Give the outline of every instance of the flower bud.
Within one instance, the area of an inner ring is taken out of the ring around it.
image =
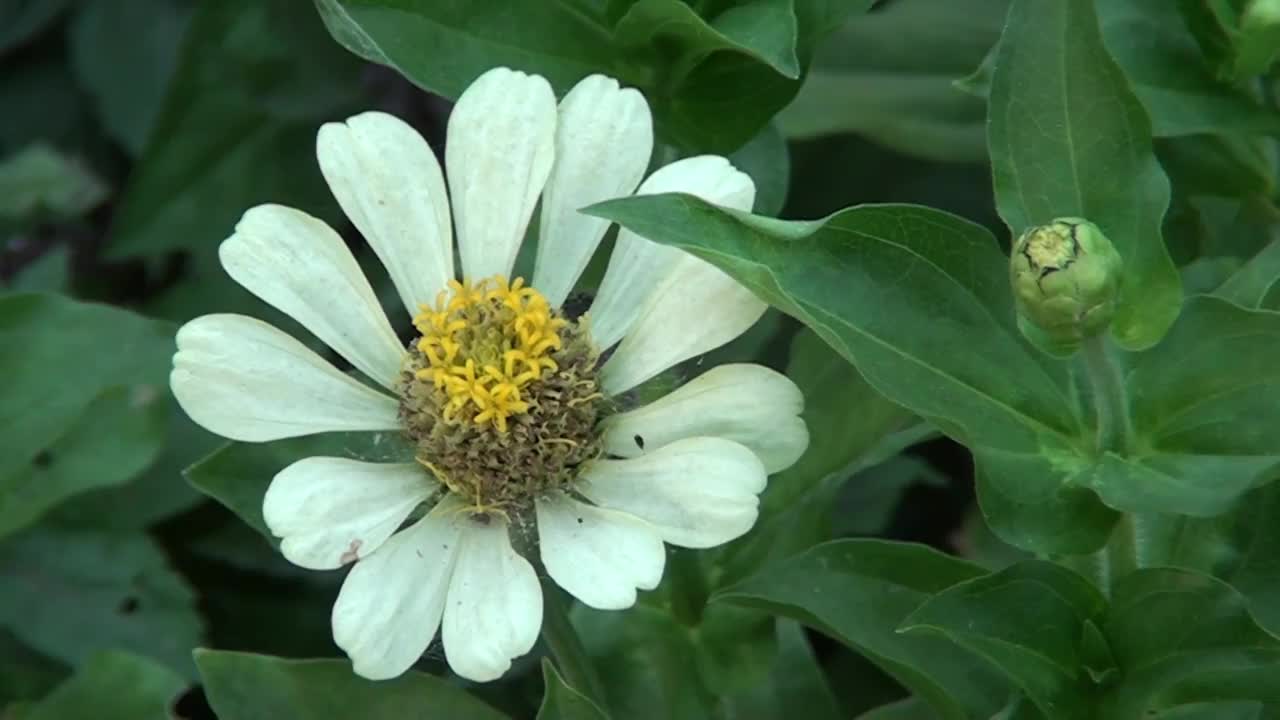
[[[1030,339],[1054,354],[1068,354],[1075,351],[1083,340],[1103,332],[1112,320],[1124,262],[1110,242],[1096,225],[1080,218],[1059,218],[1048,224],[1030,228],[1017,239],[1011,255],[1010,274],[1022,330]]]

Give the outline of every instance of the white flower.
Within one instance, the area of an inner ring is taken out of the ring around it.
[[[414,444],[418,462],[377,463],[311,456],[277,474],[264,498],[264,517],[289,561],[310,569],[334,569],[354,561],[331,615],[334,637],[362,676],[377,679],[399,676],[423,654],[440,627],[446,659],[457,674],[478,681],[497,678],[534,645],[542,620],[542,591],[534,568],[520,552],[535,544],[542,565],[553,580],[590,607],[621,610],[661,580],[667,543],[700,549],[733,540],[753,526],[766,476],[795,462],[808,443],[799,390],[783,375],[756,365],[718,366],[650,405],[625,410],[628,391],[674,365],[730,341],[757,320],[766,306],[725,274],[700,260],[622,230],[591,311],[579,321],[559,311],[609,226],[577,209],[631,193],[688,192],[729,207],[750,209],[754,184],[721,157],[693,157],[659,169],[639,185],[653,146],[649,108],[640,94],[600,75],[584,79],[557,105],[545,79],[499,68],[482,75],[460,98],[450,120],[445,164],[451,190],[426,141],[396,117],[370,112],[322,127],[317,141],[320,167],[339,204],[379,256],[421,335],[406,347],[398,340],[359,267],[339,236],[323,222],[294,209],[267,204],[248,211],[219,251],[226,272],[261,299],[290,315],[382,389],[349,378],[287,334],[238,314],[197,317],[181,329],[170,385],[193,420],[227,438],[257,442],[331,431],[398,431]],[[543,203],[532,288],[507,280],[539,195]],[[457,235],[463,282],[455,281],[452,235]]]

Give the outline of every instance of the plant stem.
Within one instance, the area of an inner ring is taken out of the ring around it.
[[[1097,420],[1097,449],[1099,453],[1110,451],[1124,453],[1128,450],[1131,430],[1126,393],[1122,374],[1108,351],[1105,335],[1097,335],[1085,341],[1082,348],[1084,363],[1091,387]]]
[[[542,637],[555,660],[557,667],[567,683],[602,708],[607,708],[602,684],[594,667],[568,617],[569,602],[564,593],[554,582],[544,577],[543,585],[544,607],[544,618],[542,628]]]
[[[1106,555],[1111,567],[1112,587],[1114,582],[1144,565],[1146,558],[1144,557],[1145,543],[1140,519],[1134,514],[1124,514],[1120,520],[1109,543],[1102,553]]]

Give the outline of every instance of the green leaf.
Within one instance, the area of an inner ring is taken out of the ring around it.
[[[778,619],[776,625],[777,648],[766,682],[752,683],[748,689],[724,698],[725,717],[735,720],[746,720],[754,718],[778,718],[793,714],[808,720],[839,720],[845,716],[832,692],[831,688],[802,626],[792,620]]]
[[[1159,345],[1132,358],[1127,380],[1135,433],[1139,439],[1133,460],[1149,470],[1126,490],[1140,503],[1143,493],[1170,501],[1155,509],[1207,516],[1223,511],[1248,488],[1267,477],[1280,459],[1280,313],[1247,309],[1210,295],[1190,298],[1173,329]]]
[[[71,3],[71,0],[0,0],[0,54],[27,41],[53,23]]]
[[[0,629],[0,666],[5,667],[7,672],[0,673],[0,709],[18,701],[37,699],[46,695],[70,674],[66,666],[33,650],[17,640],[11,633]]]
[[[723,51],[743,54],[768,66],[783,77],[795,79],[801,74],[796,54],[797,20],[791,0],[750,0],[727,10],[713,21],[704,20],[693,8],[679,0],[640,0],[633,4],[614,26],[614,34],[621,47],[630,49],[641,48],[662,43],[664,47],[673,48],[680,57],[675,66],[693,67],[714,52]]]
[[[107,131],[133,155],[141,153],[156,118],[177,62],[178,52],[191,12],[188,4],[167,0],[92,0],[80,3],[70,27],[69,37],[72,62],[83,86],[92,96],[97,114]],[[131,33],[120,32],[121,27],[146,27],[146,32]]]
[[[961,582],[928,599],[905,619],[900,629],[906,632],[926,630],[939,633],[989,661],[1012,679],[1049,718],[1092,718],[1091,680],[1085,672],[1084,623],[1101,615],[1107,604],[1103,595],[1083,578],[1062,566],[1042,561],[1028,561],[993,574]]]
[[[293,0],[230,0],[216,3],[200,3],[190,23],[169,89],[137,168],[123,194],[112,226],[110,254],[117,257],[187,248],[208,254],[231,232],[238,217],[252,205],[270,201],[296,207],[325,218],[339,217],[314,160],[315,135],[321,123],[356,109],[359,64],[333,44],[310,8]]]
[[[543,700],[537,715],[537,720],[607,720],[608,715],[589,699],[573,688],[567,685],[550,660],[544,658],[542,662],[542,671],[545,687]]]
[[[787,197],[790,180],[790,156],[787,142],[775,125],[769,124],[763,131],[728,157],[733,165],[750,176],[756,185],[755,213],[767,216],[777,216],[783,208]]]
[[[37,454],[68,433],[92,402],[111,387],[133,387],[134,399],[146,398],[147,387],[153,396],[165,382],[173,350],[173,328],[166,323],[150,320],[118,308],[78,302],[57,295],[21,294],[0,296],[0,347],[18,349],[0,354],[0,374],[6,379],[5,392],[0,395],[0,426],[6,429],[0,436],[0,487],[5,487],[16,473],[28,473]],[[91,435],[102,432],[88,421],[78,432]],[[94,438],[102,448],[104,438]]]
[[[750,535],[724,548],[725,582],[743,578],[772,560],[786,557],[831,537],[829,520],[836,495],[846,480],[860,469],[883,458],[872,456],[878,445],[911,425],[911,415],[873,390],[850,363],[827,346],[811,330],[804,330],[793,339],[787,374],[804,393],[805,405],[802,415],[810,432],[809,446],[796,464],[771,478],[761,500],[760,518]],[[889,455],[902,448],[894,445],[888,449]]]
[[[191,589],[169,567],[159,548],[145,536],[37,528],[0,543],[0,574],[7,579],[0,587],[0,625],[32,648],[76,667],[103,648],[125,650],[150,657],[189,677],[193,672],[189,652],[200,640],[202,628]]]
[[[1270,139],[1225,135],[1197,135],[1166,139],[1158,142],[1156,148],[1160,162],[1177,192],[1189,196],[1215,196],[1237,198],[1254,196],[1269,197],[1275,184]]]
[[[84,165],[41,143],[32,145],[0,162],[0,222],[15,223],[29,223],[78,217],[102,202],[107,194],[107,187]]]
[[[275,545],[279,542],[269,533],[262,515],[262,500],[271,481],[276,474],[292,463],[310,456],[335,456],[377,461],[404,461],[412,458],[412,450],[406,447],[397,433],[334,433],[265,443],[228,443],[186,470],[187,480],[198,490],[220,502]]]
[[[1218,287],[1212,294],[1247,308],[1258,308],[1268,293],[1280,280],[1280,239],[1274,239]]]
[[[435,717],[463,720],[501,720],[505,716],[443,680],[423,673],[411,672],[391,680],[374,682],[355,675],[346,660],[291,660],[247,653],[197,649],[195,658],[211,707],[221,720],[329,720],[333,718],[360,718],[364,720],[399,720],[426,712]]]
[[[1263,707],[1261,703],[1249,701],[1199,703],[1175,707],[1155,714],[1151,716],[1152,720],[1264,720]]]
[[[467,0],[316,0],[316,6],[333,38],[359,57],[394,68],[421,88],[455,100],[474,79],[492,67],[506,66],[543,75],[561,95],[582,77],[598,71],[623,80],[634,80],[616,58],[617,54],[611,34],[602,23],[561,0],[483,6]]]
[[[55,246],[21,269],[11,283],[11,290],[18,293],[46,292],[51,293],[67,293],[70,285],[70,249],[65,246]]]
[[[186,686],[186,681],[165,667],[143,658],[120,652],[108,652],[91,657],[78,672],[41,701],[30,706],[21,716],[22,720],[133,720],[168,717],[172,703]]]
[[[844,540],[822,544],[793,558],[774,564],[760,573],[718,593],[713,600],[751,607],[798,620],[835,638],[867,657],[920,697],[924,698],[942,718],[988,717],[998,710],[1006,694],[1006,686],[984,667],[977,666],[967,654],[941,638],[898,634],[894,629],[928,597],[956,583],[982,575],[982,569],[922,546],[875,540]]]
[[[1167,706],[1198,702],[1241,699],[1274,702],[1280,699],[1280,641],[1263,631],[1250,616],[1245,599],[1227,584],[1205,575],[1173,569],[1142,569],[1123,578],[1115,589],[1103,628],[1121,669],[1123,681],[1110,695],[1099,718],[1135,718],[1158,703]]]
[[[103,393],[86,408],[81,418],[53,443],[42,451],[25,467],[0,479],[0,537],[26,527],[63,502],[86,491],[123,484],[147,467],[160,454],[164,439],[166,404],[151,385],[132,388],[117,387]]]
[[[1016,236],[1027,228],[1066,216],[1088,218],[1105,232],[1125,260],[1125,274],[1111,331],[1125,348],[1140,349],[1156,343],[1176,317],[1182,299],[1179,278],[1162,240],[1161,223],[1169,203],[1169,184],[1152,151],[1150,120],[1103,43],[1092,0],[1014,0],[1000,44],[992,81],[988,132],[998,209]]]
[[[935,423],[942,431],[975,450],[981,504],[994,530],[1008,542],[1038,552],[1087,552],[1103,545],[1117,516],[1085,488],[1092,463],[1083,450],[1088,440],[1069,390],[1064,365],[1033,350],[1017,330],[1007,278],[1007,260],[988,231],[947,213],[913,206],[860,206],[811,222],[784,222],[724,210],[688,196],[658,195],[611,201],[588,209],[653,240],[679,247],[722,268],[771,304],[801,320],[858,369],[867,382],[889,400]]]
[[[1231,537],[1235,561],[1222,577],[1247,598],[1251,611],[1261,625],[1273,635],[1280,636],[1280,526],[1274,519],[1280,516],[1280,483],[1273,482],[1251,494],[1246,502],[1242,502],[1233,519],[1237,525]]]
[[[953,82],[976,66],[999,37],[1009,0],[972,0],[962,3],[935,3],[924,0],[898,0],[878,7],[875,12],[851,17],[818,51],[804,85],[790,105],[779,114],[778,123],[790,138],[804,138],[839,132],[856,132],[898,151],[936,160],[981,162],[986,160],[985,104],[981,99],[954,89]]]
[[[1098,0],[1098,12],[1108,48],[1123,69],[1150,113],[1156,135],[1173,136],[1221,132],[1280,133],[1280,113],[1263,106],[1245,90],[1219,78],[1210,63],[1206,62],[1179,10],[1179,3],[1162,0]]]
[[[913,697],[874,709],[859,716],[856,720],[933,720],[938,716],[930,710],[926,704],[917,698]]]

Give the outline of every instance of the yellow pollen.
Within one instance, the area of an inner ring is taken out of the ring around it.
[[[447,396],[442,415],[449,421],[468,415],[476,426],[490,425],[505,434],[510,416],[529,412],[530,404],[523,391],[547,372],[556,372],[558,365],[549,355],[563,346],[560,331],[569,323],[555,315],[545,297],[518,278],[510,282],[502,275],[472,283],[450,280],[449,289],[438,294],[434,307],[423,305],[413,321],[421,336],[416,345],[428,365],[416,371],[417,378],[429,381]]]

